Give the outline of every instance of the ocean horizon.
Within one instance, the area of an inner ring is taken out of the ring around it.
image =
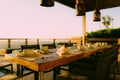
[[[10,43],[10,48],[21,48],[21,45],[25,45],[25,40],[11,40]],[[0,49],[6,48],[5,49],[9,48],[8,45],[8,40],[0,40]],[[39,40],[39,45],[41,46],[43,44],[52,44],[53,42],[53,40]],[[37,44],[37,40],[35,39],[30,39],[32,40],[27,40],[27,44],[30,45]],[[70,40],[56,40],[55,43],[57,46],[57,43],[62,42],[68,42]]]

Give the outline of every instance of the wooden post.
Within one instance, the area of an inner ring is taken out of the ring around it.
[[[37,39],[37,44],[39,44],[39,39]]]
[[[82,45],[85,45],[85,41],[86,29],[86,16],[84,16],[86,15],[82,16]]]
[[[56,39],[53,39],[53,44],[56,49]]]
[[[26,37],[25,41],[25,45],[28,45],[28,39]]]
[[[8,39],[8,48],[12,47],[11,46],[11,39]]]

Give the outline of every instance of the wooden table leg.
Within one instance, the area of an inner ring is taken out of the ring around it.
[[[60,65],[59,67],[55,67],[53,71],[53,80],[56,80],[56,77],[59,73],[60,75]]]
[[[73,63],[71,63],[73,62],[69,63],[69,70],[71,70],[73,66]]]
[[[20,70],[20,66],[21,65],[17,64],[17,76],[21,76],[21,75],[20,72],[21,74]]]
[[[44,80],[44,72],[42,71],[40,72],[39,73],[39,80]]]
[[[34,76],[34,80],[44,80],[44,73],[42,72],[33,72],[35,73]]]
[[[24,67],[22,66],[20,66],[20,74],[23,75],[24,69]]]
[[[34,72],[34,80],[38,80],[39,78],[39,72]]]

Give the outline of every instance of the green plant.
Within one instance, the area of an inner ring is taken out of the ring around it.
[[[108,29],[112,22],[112,24],[113,24],[113,20],[115,19],[111,18],[108,14],[107,16],[103,16],[102,18],[102,22],[104,26]],[[112,25],[112,26],[113,26],[113,25]]]
[[[116,28],[112,29],[114,28],[108,28],[110,29],[105,29],[99,30],[92,32],[86,34],[86,37],[89,38],[120,38],[120,28]]]

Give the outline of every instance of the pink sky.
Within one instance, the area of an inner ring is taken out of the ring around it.
[[[41,6],[39,6],[39,0],[0,0],[0,11],[1,9],[0,16],[0,28],[1,26],[0,33],[0,38],[9,37],[15,38],[13,37],[22,38],[26,37],[43,38],[59,38],[64,37],[62,38],[76,36],[81,36],[82,30],[82,21],[80,16],[76,16],[76,10],[71,8],[55,2],[55,6],[50,8],[46,8]],[[101,9],[102,16],[105,15],[110,15],[113,19],[114,17],[114,26],[116,27],[120,27],[120,17],[118,16],[120,13],[120,7],[116,7],[118,8],[113,8],[102,10]],[[99,29],[103,29],[105,27],[99,22],[97,23],[92,21],[93,17],[93,12],[88,12],[86,15],[87,22],[86,31],[89,32],[94,31]]]

